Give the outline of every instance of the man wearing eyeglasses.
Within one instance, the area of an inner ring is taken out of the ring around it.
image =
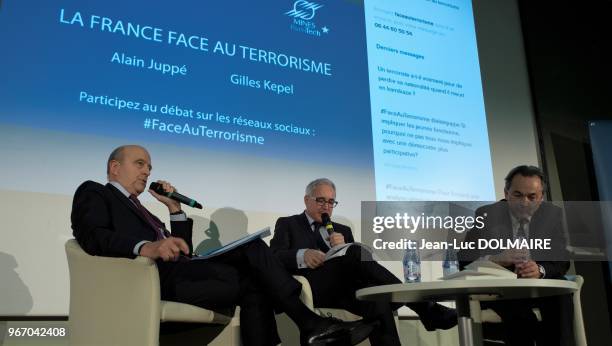
[[[192,239],[193,221],[186,216],[178,202],[149,189],[150,194],[169,209],[172,232],[168,231],[160,220],[142,205],[137,196],[145,191],[152,167],[150,154],[144,147],[137,145],[123,145],[112,151],[107,162],[108,184],[104,185],[91,181],[81,184],[75,193],[71,217],[74,236],[85,251],[92,255],[133,258],[139,255],[154,259],[159,273],[162,299],[191,304],[210,309],[224,309],[240,304],[241,337],[243,345],[276,345],[280,342],[276,329],[273,307],[278,307],[284,310],[299,327],[302,345],[318,345],[334,342],[346,344],[357,344],[368,335],[372,328],[368,323],[343,322],[318,316],[306,307],[299,299],[300,285],[287,273],[262,240],[250,242],[214,258],[203,260],[191,260],[185,255],[190,255],[193,248]],[[176,191],[172,185],[164,181],[158,181],[166,192]]]
[[[276,223],[274,236],[270,243],[271,248],[290,273],[306,277],[311,285],[315,306],[321,307],[346,309],[369,320],[376,320],[380,324],[370,335],[370,344],[375,345],[401,345],[393,317],[393,311],[402,305],[379,302],[359,301],[355,299],[355,291],[362,288],[380,285],[402,283],[392,273],[372,259],[371,254],[357,244],[348,247],[344,256],[340,256],[325,260],[326,254],[330,249],[355,242],[351,230],[348,226],[332,222],[333,232],[329,233],[323,223],[322,214],[332,215],[338,204],[335,185],[330,179],[320,178],[309,183],[306,188],[304,200],[306,210],[302,214],[279,218]],[[455,311],[434,303],[424,302],[407,305],[418,314],[427,330],[448,329],[457,324]]]

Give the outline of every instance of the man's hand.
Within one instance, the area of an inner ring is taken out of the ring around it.
[[[539,267],[536,262],[535,262],[531,260],[521,263],[515,264],[515,272],[518,274],[519,278],[540,278],[541,274],[539,270]]]
[[[153,260],[160,258],[164,261],[176,261],[182,252],[183,254],[188,255],[189,253],[189,248],[187,244],[183,239],[176,237],[170,237],[165,239],[153,242],[145,243],[141,248],[139,254],[142,256],[152,258]]]
[[[312,249],[307,249],[304,253],[304,261],[305,263],[309,268],[314,269],[324,264],[325,255],[324,253],[318,250]]]
[[[181,211],[180,202],[174,200],[162,195],[158,194],[149,188],[149,193],[159,201],[168,207],[170,213],[175,213]],[[174,192],[177,190],[169,182],[158,180],[157,183],[161,184],[165,192]]]
[[[345,244],[345,240],[343,235],[341,233],[337,232],[332,232],[329,238],[330,245],[333,247],[339,245]]]
[[[523,263],[529,257],[529,253],[527,250],[509,249],[511,250],[506,250],[496,255],[490,257],[491,261],[504,267],[508,267],[514,264]]]

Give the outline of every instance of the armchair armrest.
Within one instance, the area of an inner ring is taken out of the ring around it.
[[[92,340],[96,340],[100,338],[108,340],[109,334],[114,334],[110,330],[122,330],[129,328],[134,331],[142,331],[140,340],[134,340],[138,343],[149,344],[148,339],[157,340],[158,330],[150,330],[151,324],[158,327],[161,313],[159,275],[154,261],[148,258],[139,257],[135,259],[105,257],[89,255],[81,249],[76,240],[72,239],[65,244],[70,276],[70,294],[69,323],[72,330],[78,330],[83,339],[76,338],[70,342],[74,344],[86,344]],[[93,313],[98,323],[89,323]],[[123,344],[126,340],[117,340],[116,344]]]
[[[298,281],[302,286],[302,290],[300,295],[300,299],[310,310],[315,311],[314,308],[313,296],[311,287],[308,281],[305,277],[296,275],[293,275],[294,279]]]
[[[295,275],[293,276],[302,286],[302,290],[300,296],[300,300],[310,309],[314,312],[325,317],[330,315],[343,320],[348,321],[352,321],[361,319],[361,317],[343,309],[331,308],[314,308],[314,298],[312,292],[311,286],[306,278],[302,276]]]
[[[207,344],[210,340],[214,344],[239,345],[239,323],[233,323],[233,317],[189,304],[161,300],[159,275],[155,261],[145,257],[138,257],[134,259],[92,256],[82,250],[76,240],[72,239],[65,244],[70,276],[70,307],[69,324],[71,329],[70,338],[71,345],[144,345],[155,346],[159,344],[160,322],[184,322],[214,324],[219,325],[214,327],[198,328],[194,335],[205,338]],[[183,342],[184,334],[169,333],[162,339],[172,345]],[[226,324],[232,324],[226,329]]]

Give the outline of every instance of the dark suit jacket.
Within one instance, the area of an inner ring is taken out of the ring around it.
[[[546,272],[546,278],[563,278],[569,267],[569,263],[566,250],[567,243],[563,232],[562,221],[562,213],[561,209],[547,202],[543,202],[532,217],[529,226],[529,239],[550,238],[552,250],[531,250],[530,255],[535,262],[543,266]],[[513,239],[513,234],[510,213],[507,201],[503,200],[496,203],[484,206],[476,210],[476,217],[486,215],[483,230],[474,228],[467,233],[465,241],[476,241],[480,239]],[[504,250],[462,250],[458,254],[461,268],[480,257],[495,254]]]
[[[298,271],[296,259],[296,254],[299,249],[318,249],[317,242],[317,238],[321,236],[318,231],[313,231],[304,212],[302,214],[279,218],[276,223],[273,237],[270,243],[270,247],[273,252],[281,261],[287,270],[294,274]],[[346,243],[352,243],[354,240],[350,227],[338,223],[332,222],[335,232],[341,233],[344,237]]]
[[[92,181],[86,181],[77,188],[73,201],[71,218],[73,234],[83,249],[91,255],[134,258],[133,250],[136,244],[143,240],[156,241],[156,231],[150,226],[131,201],[111,184],[102,185]],[[192,251],[192,219],[186,221],[178,222],[171,222],[172,236],[184,238]]]

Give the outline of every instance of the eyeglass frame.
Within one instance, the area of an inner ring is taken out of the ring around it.
[[[326,204],[330,207],[333,208],[338,207],[336,206],[340,203],[338,201],[333,199],[327,200],[326,201],[324,197],[316,197],[309,196],[309,198],[313,200],[318,205],[322,207],[323,206]]]

